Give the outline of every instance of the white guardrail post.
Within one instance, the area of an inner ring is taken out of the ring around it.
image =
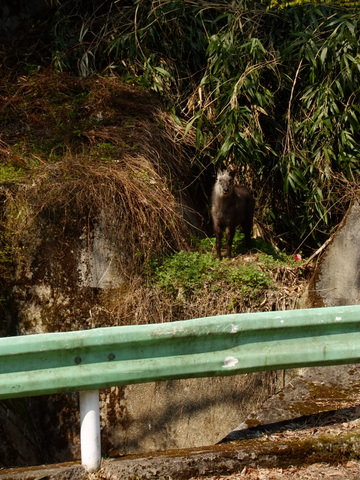
[[[99,390],[79,391],[80,413],[80,417],[81,427],[80,432],[81,454],[81,459],[83,467],[89,472],[94,472],[99,470],[101,462],[101,449],[100,426],[99,395]]]

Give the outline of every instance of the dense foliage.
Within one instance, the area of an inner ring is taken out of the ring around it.
[[[50,16],[52,63],[57,70],[69,71],[85,77],[95,73],[109,74],[113,73],[158,92],[179,122],[186,125],[186,132],[195,132],[198,154],[205,167],[232,163],[237,165],[256,193],[259,206],[257,216],[259,226],[290,248],[311,248],[323,241],[341,219],[351,199],[355,195],[359,176],[360,89],[359,8],[356,3],[340,1],[315,3],[236,0],[205,1],[175,0],[124,2],[79,1],[66,0],[53,3],[54,15]]]

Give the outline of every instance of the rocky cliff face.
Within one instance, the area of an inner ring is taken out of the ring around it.
[[[356,305],[360,303],[360,251],[359,247],[360,229],[360,204],[359,199],[355,199],[341,224],[321,258],[314,275],[309,285],[306,306],[321,307],[325,307],[347,305]]]

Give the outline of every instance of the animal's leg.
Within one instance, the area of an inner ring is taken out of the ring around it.
[[[235,228],[231,227],[227,227],[226,230],[226,245],[227,257],[230,258],[231,258],[232,248],[232,243],[234,236],[235,232]]]
[[[244,228],[245,240],[245,244],[247,248],[251,248],[251,232],[252,228],[248,226],[246,226],[245,230]]]
[[[221,250],[222,236],[222,232],[220,228],[219,228],[215,230],[216,242],[216,246],[217,258],[221,259]]]
[[[246,247],[250,249],[251,247],[251,236],[253,224],[251,219],[246,221],[241,225],[245,238],[245,243]]]

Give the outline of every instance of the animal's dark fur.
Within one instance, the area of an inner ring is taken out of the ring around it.
[[[223,233],[225,230],[226,238],[226,252],[228,257],[231,258],[232,243],[236,227],[240,226],[244,232],[246,245],[250,248],[251,242],[251,232],[252,232],[255,203],[254,199],[248,188],[244,186],[234,185],[234,172],[226,171],[218,171],[216,183],[213,188],[211,206],[211,213],[216,239],[216,247],[217,257],[221,259],[221,242]]]

